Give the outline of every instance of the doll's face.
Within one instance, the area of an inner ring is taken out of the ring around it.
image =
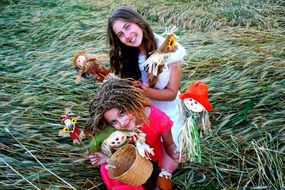
[[[86,59],[86,57],[82,55],[78,56],[76,60],[76,64],[78,67],[82,67],[84,62]]]
[[[70,118],[64,120],[64,122],[65,126],[69,128],[71,128],[73,125],[72,119],[68,119]]]
[[[191,98],[187,98],[183,100],[184,103],[187,108],[188,109],[194,112],[202,112],[204,109],[203,105],[202,105],[198,102],[195,100]]]
[[[121,130],[132,130],[134,129],[136,125],[135,124],[135,117],[131,114],[125,112],[116,108],[112,108],[104,113],[104,119],[109,123],[116,129]]]
[[[119,131],[116,131],[114,132],[107,138],[105,142],[107,146],[108,145],[110,147],[111,147],[115,148],[120,146],[121,145],[125,142],[126,142],[127,138],[127,136],[123,133]]]
[[[75,125],[77,121],[77,118],[75,117],[71,117],[73,118],[67,118],[63,120],[63,122],[65,125],[64,129],[62,130],[67,131],[71,131]]]
[[[70,128],[72,125],[71,120],[70,119],[66,119],[65,121],[64,119],[64,124],[68,127]]]

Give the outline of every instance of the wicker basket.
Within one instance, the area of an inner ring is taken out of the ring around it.
[[[132,185],[136,186],[144,184],[148,179],[150,177],[153,170],[153,166],[151,162],[145,158],[141,157],[138,153],[134,145],[130,144],[127,145],[113,154],[109,161],[109,165],[112,165],[116,167],[116,168],[109,167],[108,169],[110,178],[118,180],[121,182]]]

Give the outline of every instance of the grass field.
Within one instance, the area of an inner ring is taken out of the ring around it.
[[[229,0],[213,1],[183,0],[178,1],[160,0],[154,2],[149,0],[144,1],[76,0],[67,1],[43,0],[2,0],[0,7],[0,61],[0,185],[0,189],[104,189],[97,167],[91,165],[87,157],[87,148],[88,140],[84,141],[84,146],[73,145],[70,139],[59,137],[58,132],[64,126],[60,123],[65,107],[72,107],[73,112],[80,116],[79,125],[82,130],[88,115],[88,108],[98,84],[90,80],[83,80],[79,86],[75,84],[75,72],[71,65],[72,54],[80,49],[95,54],[108,53],[108,47],[105,34],[107,18],[113,9],[121,5],[127,5],[134,8],[146,18],[157,33],[162,33],[167,26],[175,25],[179,28],[176,34],[180,37],[178,41],[188,50],[183,69],[182,92],[193,80],[202,80],[209,85],[209,98],[214,108],[209,117],[212,123],[213,133],[202,138],[202,163],[186,163],[173,176],[174,189],[285,189],[285,183],[285,2],[280,0]]]

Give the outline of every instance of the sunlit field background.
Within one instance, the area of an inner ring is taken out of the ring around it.
[[[163,33],[166,27],[175,25],[178,29],[175,34],[179,37],[178,41],[187,49],[181,86],[181,92],[194,80],[202,80],[209,85],[209,98],[214,110],[209,113],[213,130],[211,134],[202,138],[202,163],[187,163],[179,168],[173,175],[174,189],[285,189],[285,5],[283,0],[247,0],[193,1],[189,0],[171,1],[167,0],[149,1],[130,0],[126,1],[56,0],[2,0],[0,7],[0,63],[0,189],[104,189],[98,169],[91,165],[87,157],[87,146],[89,141],[85,139],[83,145],[73,145],[70,138],[58,137],[58,131],[64,127],[60,122],[65,108],[70,107],[80,117],[78,126],[82,129],[88,116],[88,106],[99,84],[90,79],[83,79],[80,85],[75,84],[76,74],[71,65],[72,55],[79,50],[85,50],[96,55],[109,53],[106,38],[106,27],[107,19],[113,9],[121,5],[127,5],[136,10],[148,20],[156,33]],[[108,60],[105,64],[108,68]]]

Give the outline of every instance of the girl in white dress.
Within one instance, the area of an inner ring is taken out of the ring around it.
[[[110,58],[111,72],[115,73],[123,78],[131,78],[142,81],[141,86],[147,97],[151,98],[151,103],[167,114],[174,123],[172,130],[173,139],[177,147],[179,147],[178,140],[178,136],[186,117],[181,112],[180,106],[179,91],[182,69],[181,65],[186,52],[184,48],[178,43],[176,50],[169,55],[164,64],[166,65],[156,79],[157,82],[151,86],[148,83],[148,73],[143,65],[143,64],[151,54],[160,47],[164,40],[164,38],[154,33],[145,19],[140,15],[138,13],[127,7],[120,7],[113,12],[108,21],[107,36],[110,46]]]

